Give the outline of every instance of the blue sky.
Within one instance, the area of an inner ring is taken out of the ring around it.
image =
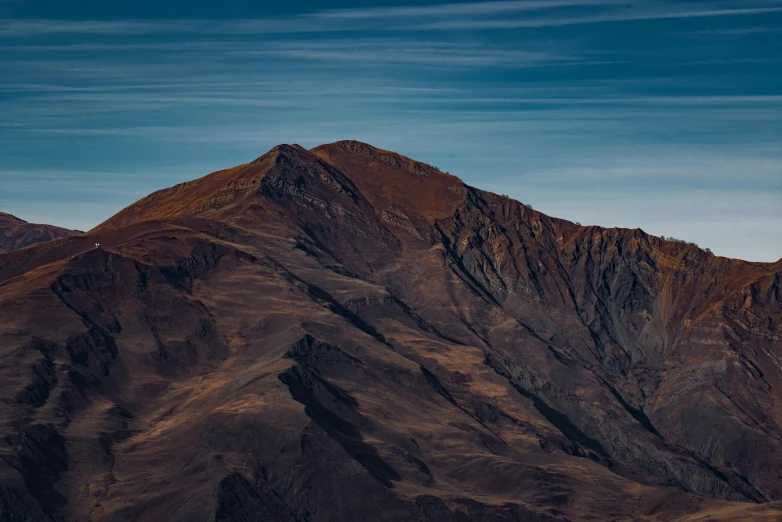
[[[656,0],[532,0],[467,3],[333,2],[167,1],[63,2],[59,0],[0,0],[0,210],[31,220],[87,230],[148,192],[258,157],[277,143],[298,143],[307,147],[342,139],[357,139],[437,165],[475,186],[514,197],[546,213],[587,224],[630,227],[695,242],[725,256],[768,262],[782,257],[782,0],[676,2]]]

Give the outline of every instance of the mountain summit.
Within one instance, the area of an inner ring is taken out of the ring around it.
[[[150,194],[84,235],[0,255],[0,391],[2,395],[0,511],[8,520],[268,520],[497,521],[769,519],[782,516],[782,319],[781,262],[766,264],[727,259],[635,230],[584,227],[539,213],[517,201],[473,188],[427,164],[356,141],[342,141],[309,149],[281,144],[254,161]]]

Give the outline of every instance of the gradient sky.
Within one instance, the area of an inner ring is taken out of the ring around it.
[[[146,1],[0,0],[0,209],[28,220],[87,230],[149,192],[256,158],[278,143],[298,143],[306,147],[343,139],[357,139],[436,165],[476,187],[509,195],[549,214],[587,224],[641,228],[652,234],[678,237],[712,249],[718,255],[768,262],[782,257],[782,1],[536,0],[451,3],[350,2]]]

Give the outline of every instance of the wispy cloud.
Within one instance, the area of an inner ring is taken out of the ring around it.
[[[140,53],[156,53],[156,61],[167,60],[165,67],[179,67],[183,59],[201,58],[200,67],[212,67],[236,73],[249,67],[248,61],[257,59],[284,60],[286,65],[304,61],[328,64],[361,63],[366,67],[419,66],[442,68],[464,67],[473,68],[508,68],[553,67],[601,61],[575,52],[555,49],[550,46],[532,45],[525,49],[517,49],[479,43],[391,38],[369,38],[333,39],[287,39],[283,41],[179,42],[119,43],[115,44],[97,43],[58,46],[40,45],[5,46],[6,70],[20,70],[44,67],[51,72],[62,71],[70,75],[79,75],[92,70],[104,74],[113,71],[162,68],[161,64],[123,63],[123,55],[136,58]],[[43,56],[63,55],[68,57],[46,63],[45,59],[31,60],[33,53]],[[100,64],[105,60],[94,59],[94,53],[111,52],[111,63]],[[91,60],[85,61],[82,56],[90,56]]]
[[[739,28],[729,28],[691,31],[679,33],[684,36],[692,38],[713,38],[717,37],[732,38],[761,34],[778,32],[782,32],[782,27],[741,27]]]
[[[384,7],[343,9],[331,9],[319,11],[311,15],[317,18],[340,19],[368,19],[434,17],[447,17],[473,15],[503,15],[511,13],[549,10],[566,7],[588,7],[614,5],[624,5],[636,3],[636,0],[526,0],[522,1],[506,1],[453,3],[419,6]]]
[[[724,17],[782,12],[782,5],[777,1],[768,2],[720,3],[717,9],[714,4],[677,4],[638,0],[526,0],[438,4],[434,5],[319,10],[287,18],[231,19],[201,20],[197,19],[165,20],[84,20],[10,19],[0,20],[0,37],[27,37],[45,34],[139,35],[167,34],[232,35],[304,33],[322,33],[346,31],[441,30],[461,30],[535,28],[660,19]]]
[[[624,10],[611,11],[596,15],[545,17],[501,18],[477,19],[457,19],[411,24],[406,28],[420,30],[461,30],[512,29],[554,27],[633,21],[694,18],[720,17],[782,12],[782,7],[770,7],[766,8],[749,8],[741,9],[701,10],[663,9],[659,8]]]
[[[348,28],[333,24],[326,24],[311,18],[301,17],[296,19],[204,20],[190,19],[168,20],[84,20],[12,19],[0,20],[0,37],[27,37],[46,34],[128,35],[132,36],[162,34],[279,34],[301,32],[328,32],[344,30]]]

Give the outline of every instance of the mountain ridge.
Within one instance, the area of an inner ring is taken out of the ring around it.
[[[0,346],[4,346],[0,398],[5,406],[0,506],[6,513],[39,512],[42,520],[185,520],[208,513],[215,520],[367,519],[392,520],[692,520],[782,516],[780,390],[782,383],[780,263],[752,263],[709,255],[693,246],[663,240],[639,230],[586,227],[544,215],[514,200],[476,189],[425,164],[353,140],[306,149],[282,144],[253,161],[142,198],[85,235],[0,256]]]
[[[30,223],[10,214],[0,212],[0,254],[1,254],[24,248],[33,244],[54,240],[81,234],[81,231],[67,229],[50,225],[38,224]]]

